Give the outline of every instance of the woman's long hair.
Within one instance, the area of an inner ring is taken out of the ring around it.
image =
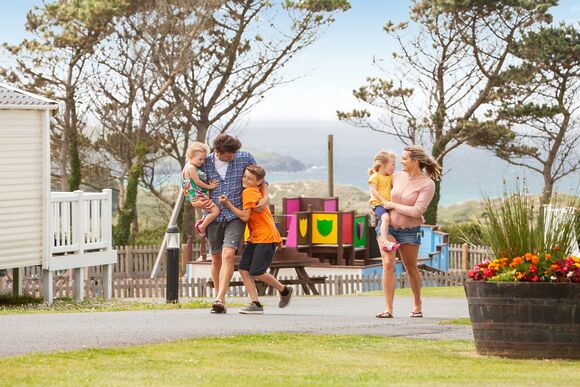
[[[418,145],[412,145],[403,149],[408,152],[411,159],[419,161],[419,168],[426,171],[429,176],[434,180],[439,180],[441,175],[441,168],[436,160],[426,152],[424,148]]]
[[[368,170],[369,175],[372,175],[378,171],[382,165],[387,164],[390,160],[394,161],[396,160],[396,156],[394,153],[386,151],[381,151],[375,155],[373,159],[373,166]]]

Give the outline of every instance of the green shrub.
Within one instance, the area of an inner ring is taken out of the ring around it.
[[[481,226],[481,236],[474,241],[490,247],[496,257],[516,257],[526,253],[544,254],[550,252],[555,246],[563,255],[570,254],[573,246],[576,214],[562,216],[552,211],[546,212],[546,208],[540,204],[539,200],[527,194],[525,183],[522,189],[517,185],[512,191],[506,188],[502,197],[498,199],[484,198],[483,205],[485,210]],[[560,196],[554,195],[549,203],[550,207],[562,209],[566,208],[577,209],[580,203],[579,197],[570,196]]]

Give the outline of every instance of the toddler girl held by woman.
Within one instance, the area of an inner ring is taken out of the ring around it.
[[[377,240],[381,248],[386,251],[393,251],[399,248],[399,243],[390,242],[387,238],[388,229],[390,220],[389,213],[385,208],[383,204],[391,199],[392,181],[392,174],[394,173],[396,156],[393,152],[381,151],[374,156],[373,165],[369,172],[370,177],[368,181],[370,189],[371,197],[369,201],[377,220],[376,227]]]
[[[204,163],[209,151],[209,147],[205,144],[201,142],[192,142],[186,152],[186,157],[188,161],[183,170],[181,176],[181,185],[186,199],[191,202],[201,199],[205,199],[209,198],[208,194],[208,190],[215,189],[218,185],[218,180],[213,180],[207,183],[207,178],[205,173],[199,169]],[[220,213],[218,206],[213,201],[206,216],[195,224],[195,229],[198,233],[200,237],[206,237],[205,231],[207,227]]]

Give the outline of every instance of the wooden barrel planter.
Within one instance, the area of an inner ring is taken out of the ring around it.
[[[580,283],[568,283],[494,282],[468,281],[465,285],[477,354],[492,355],[513,358],[559,358],[580,359]]]

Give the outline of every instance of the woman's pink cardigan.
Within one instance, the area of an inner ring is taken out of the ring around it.
[[[394,209],[390,211],[390,225],[396,228],[409,228],[418,226],[424,223],[423,213],[427,208],[433,198],[435,189],[435,184],[429,176],[423,175],[415,177],[410,177],[406,172],[398,171],[393,174],[393,188],[391,194],[391,200],[395,205]]]

